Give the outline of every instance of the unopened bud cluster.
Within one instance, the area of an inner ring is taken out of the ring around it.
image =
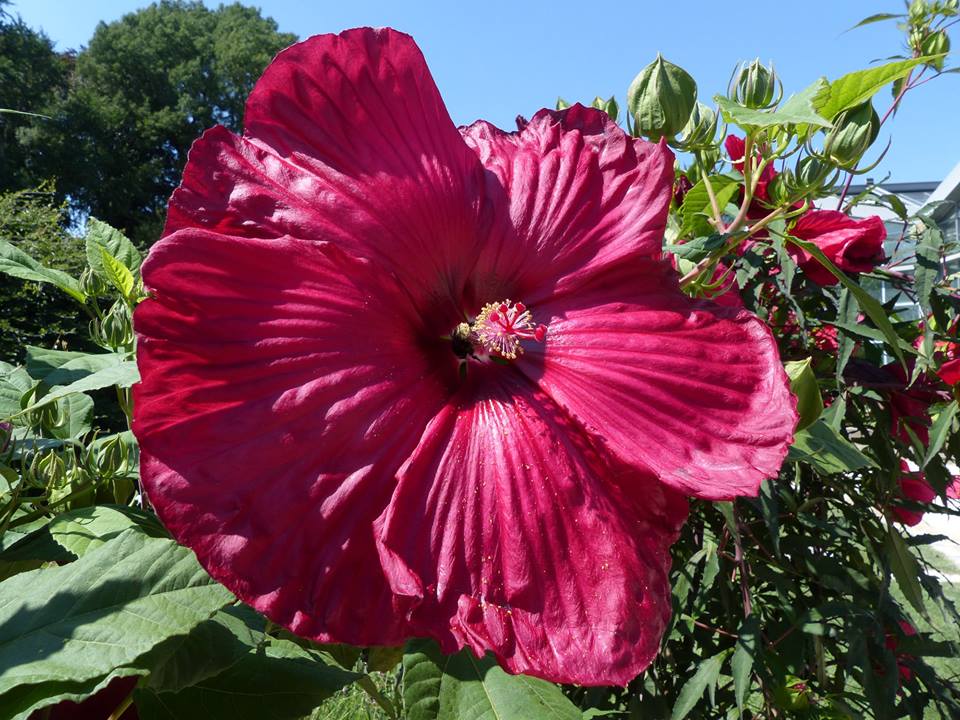
[[[772,66],[766,67],[757,59],[747,65],[743,65],[735,75],[731,83],[729,97],[742,106],[753,109],[768,109],[778,104],[783,97],[783,87]]]
[[[634,134],[656,141],[662,138],[672,139],[687,125],[697,101],[697,86],[692,77],[684,70],[659,56],[639,73],[629,87],[627,97],[627,106],[634,123]]]

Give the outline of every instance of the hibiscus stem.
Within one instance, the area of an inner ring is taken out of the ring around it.
[[[696,162],[706,189],[710,203],[713,216],[711,222],[719,231],[723,232],[722,215],[711,183],[702,158],[702,154],[698,152],[696,155]]]

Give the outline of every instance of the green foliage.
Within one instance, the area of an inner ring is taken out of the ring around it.
[[[562,694],[557,686],[535,678],[507,675],[490,656],[478,660],[467,649],[451,656],[442,656],[432,642],[416,641],[410,644],[404,657],[404,703],[409,720],[501,720],[505,718],[541,718],[545,720],[580,720],[582,713]]]
[[[0,191],[18,190],[33,185],[46,176],[37,174],[34,167],[42,148],[30,148],[19,141],[20,134],[43,123],[44,119],[33,114],[48,106],[66,91],[68,75],[72,64],[72,56],[60,56],[54,51],[52,42],[41,32],[34,31],[19,19],[4,12],[0,5],[0,108],[18,112],[0,112]]]
[[[218,123],[239,131],[243,113],[243,104],[256,79],[277,52],[296,40],[295,36],[278,32],[275,21],[260,16],[259,10],[236,3],[209,9],[199,2],[163,0],[107,24],[101,22],[87,46],[77,56],[69,90],[62,98],[31,108],[50,116],[51,121],[34,123],[21,136],[23,146],[43,159],[36,169],[41,177],[57,176],[59,190],[76,208],[127,230],[141,247],[151,244],[160,234],[166,201],[177,184],[191,144],[206,129]]]
[[[802,420],[778,478],[763,483],[757,497],[717,503],[696,502],[673,550],[673,614],[661,652],[647,671],[624,688],[566,687],[504,672],[492,657],[476,658],[468,650],[444,657],[430,641],[413,640],[404,648],[322,646],[277,627],[233,597],[201,568],[191,552],[171,540],[140,491],[138,445],[130,430],[132,385],[138,380],[131,314],[144,297],[139,246],[110,224],[92,219],[82,241],[63,231],[62,208],[50,202],[50,189],[0,195],[0,269],[15,292],[61,293],[90,318],[86,345],[34,333],[14,336],[11,355],[25,366],[0,362],[0,423],[0,499],[0,715],[22,719],[67,699],[82,701],[127,677],[130,689],[114,715],[132,703],[143,718],[278,718],[453,720],[621,718],[910,718],[960,716],[957,587],[946,586],[929,562],[935,536],[906,533],[896,513],[903,509],[958,516],[955,506],[912,502],[901,492],[904,474],[921,471],[942,501],[960,456],[957,390],[940,383],[935,372],[956,345],[960,300],[939,266],[953,249],[925,213],[915,218],[894,207],[913,228],[914,273],[847,273],[815,243],[791,237],[794,220],[830,191],[840,170],[856,173],[859,159],[839,165],[823,148],[833,120],[892,82],[901,81],[891,112],[923,73],[943,67],[920,52],[955,9],[948,3],[914,3],[906,26],[914,58],[812,85],[780,104],[776,78],[758,66],[716,110],[693,104],[695,84],[681,69],[656,62],[630,94],[628,122],[656,125],[664,135],[691,114],[684,138],[692,187],[670,217],[667,247],[682,268],[681,285],[694,297],[709,296],[734,277],[736,297],[769,326],[778,342]],[[68,130],[89,153],[83,184],[62,174],[71,197],[138,231],[143,242],[161,219],[161,197],[175,182],[187,143],[208,123],[239,125],[243,97],[273,48],[290,41],[254,11],[234,5],[210,11],[198,3],[163,2],[100,28],[80,58],[70,95],[52,101],[54,122],[25,121],[17,137],[48,145],[53,164],[64,163]],[[746,130],[744,169],[723,167],[717,112]],[[918,307],[924,323],[900,318],[868,292],[869,282],[890,284]],[[895,422],[894,399],[921,391],[928,393],[906,422]],[[793,253],[803,251],[838,282],[821,287]],[[799,160],[760,196],[763,174],[796,154]],[[596,99],[595,105],[617,116],[616,99]]]
[[[0,193],[0,248],[0,265],[9,269],[22,268],[17,276],[0,273],[0,347],[0,360],[13,361],[21,359],[23,346],[30,344],[76,348],[90,347],[83,329],[84,315],[77,305],[47,282],[52,279],[72,288],[72,283],[63,276],[77,276],[85,265],[82,243],[64,230],[64,206],[55,202],[51,184],[44,184],[39,189]],[[36,276],[30,262],[23,264],[24,255],[48,269]],[[23,282],[24,279],[40,282]]]

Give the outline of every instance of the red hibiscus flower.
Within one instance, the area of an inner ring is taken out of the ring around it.
[[[900,491],[900,496],[905,499],[914,503],[926,505],[936,499],[937,493],[927,481],[923,472],[918,471],[912,472],[906,462],[901,460],[901,474],[899,479]],[[890,511],[897,520],[906,526],[914,526],[920,523],[925,511],[912,509],[901,506],[893,506]]]
[[[900,492],[900,497],[918,504],[927,505],[931,503],[937,498],[938,494],[926,479],[925,474],[921,471],[911,471],[909,467],[905,461],[901,461]],[[913,509],[901,506],[893,506],[891,511],[897,521],[909,526],[915,526],[922,521],[925,511]],[[944,492],[948,498],[955,499],[960,498],[960,477],[955,476]]]
[[[879,217],[874,216],[861,220],[853,219],[839,211],[813,210],[802,215],[789,233],[796,238],[812,242],[841,270],[852,272],[868,272],[884,260],[883,243],[886,237],[886,229]],[[808,279],[822,287],[837,284],[837,278],[810,254],[794,245],[790,245],[790,251]]]
[[[901,364],[895,361],[882,368],[892,380],[886,387],[888,393],[892,435],[908,445],[912,445],[911,432],[926,446],[929,441],[929,429],[931,425],[930,406],[935,403],[948,401],[951,397],[938,384],[927,377],[926,373],[919,376],[913,383],[908,385],[910,377]],[[913,360],[908,362],[908,369],[912,374]]]
[[[887,631],[885,639],[885,647],[896,655],[896,659],[898,668],[899,680],[901,684],[912,680],[913,674],[912,670],[908,664],[916,658],[909,654],[896,652],[899,646],[899,640],[896,634]],[[904,637],[911,637],[917,635],[917,631],[911,623],[905,620],[899,620],[898,624]]]
[[[507,670],[589,685],[627,682],[652,661],[669,616],[669,549],[686,515],[685,495],[717,499],[755,493],[762,479],[776,474],[792,437],[797,415],[772,337],[755,316],[685,297],[661,248],[673,177],[673,158],[667,147],[630,138],[603,113],[577,105],[561,112],[539,111],[519,132],[507,133],[483,122],[458,130],[452,123],[417,46],[408,36],[389,30],[358,29],[309,39],[282,52],[261,77],[247,103],[243,137],[215,127],[193,145],[180,187],[171,198],[165,232],[142,268],[151,297],[135,313],[142,384],[137,386],[135,428],[143,449],[143,485],[162,520],[218,580],[267,616],[304,637],[362,645],[397,644],[412,636],[434,637],[444,650],[493,651]]]
[[[960,383],[960,359],[952,359],[943,363],[937,371],[937,375],[947,384],[953,386]]]

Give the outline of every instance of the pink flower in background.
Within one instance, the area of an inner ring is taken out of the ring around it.
[[[796,238],[814,243],[835,266],[847,272],[868,272],[884,260],[883,243],[886,238],[886,229],[880,218],[875,216],[860,220],[853,219],[839,211],[821,210],[812,210],[801,216],[789,233]],[[789,250],[808,279],[822,286],[829,286],[838,283],[837,278],[809,253],[791,244]]]
[[[906,462],[901,461],[901,474],[899,480],[901,497],[918,504],[929,504],[938,497],[936,491],[930,486],[922,472],[911,472]],[[925,513],[921,510],[910,509],[902,506],[895,506],[890,509],[894,517],[900,522],[908,526],[914,526],[920,523]]]
[[[194,549],[207,570],[248,603],[296,633],[325,643],[396,644],[411,636],[433,637],[447,653],[466,646],[478,654],[493,651],[507,670],[581,684],[625,684],[652,662],[670,614],[669,548],[686,516],[685,496],[719,499],[755,494],[762,479],[776,475],[794,433],[795,406],[769,329],[747,311],[686,298],[660,249],[674,177],[669,149],[629,137],[602,112],[578,106],[559,112],[541,110],[518,132],[506,133],[483,121],[459,130],[452,123],[416,44],[393,30],[358,29],[309,39],[286,50],[269,67],[248,100],[242,138],[215,127],[193,145],[181,186],[171,199],[165,233],[142,268],[151,297],[137,308],[138,358],[143,381],[136,389],[135,430],[143,448],[142,476],[151,503],[178,540]]]
[[[927,505],[933,502],[938,496],[937,491],[930,485],[922,471],[911,471],[907,463],[901,460],[901,474],[899,479],[900,489],[900,496],[904,499],[918,504]],[[896,520],[908,526],[915,526],[922,521],[925,511],[901,506],[894,506],[890,510]],[[948,498],[955,499],[960,498],[960,477],[955,476],[944,492]]]
[[[947,385],[954,386],[960,383],[960,359],[952,359],[944,362],[937,371],[937,374]]]
[[[900,683],[911,681],[913,676],[912,669],[908,665],[914,658],[912,655],[896,652],[899,646],[899,641],[897,636],[891,632],[886,633],[885,644],[886,648],[896,654],[896,658]],[[917,635],[917,631],[911,623],[905,620],[900,620],[898,623],[901,631],[905,637],[911,637]]]
[[[950,395],[938,384],[923,373],[909,385],[910,377],[899,362],[893,362],[882,368],[890,376],[892,381],[887,389],[891,422],[891,434],[902,442],[908,445],[912,445],[911,432],[925,447],[929,441],[929,429],[931,425],[930,408],[934,403],[950,401]],[[910,360],[908,370],[912,373],[914,363]]]

